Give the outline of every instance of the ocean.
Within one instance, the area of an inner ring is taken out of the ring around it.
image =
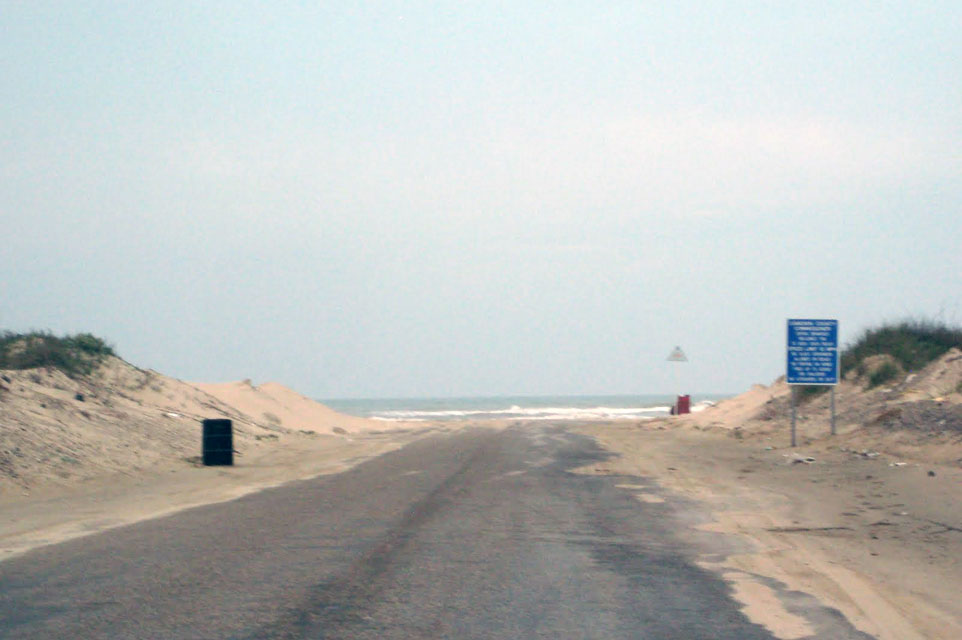
[[[667,395],[602,395],[598,396],[510,396],[488,397],[383,399],[323,399],[318,401],[340,412],[352,415],[388,421],[445,421],[499,419],[524,420],[631,420],[650,419],[668,415],[675,397]],[[728,396],[713,394],[692,394],[692,411],[698,411]]]

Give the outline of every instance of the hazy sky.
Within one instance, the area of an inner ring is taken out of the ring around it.
[[[786,317],[838,317],[844,342],[872,323],[914,315],[962,323],[962,2],[470,2],[0,2],[0,328],[93,332],[110,340],[127,360],[186,380],[276,380],[315,397],[674,392],[668,353],[680,344],[692,361],[678,366],[687,392],[732,392],[783,374]]]

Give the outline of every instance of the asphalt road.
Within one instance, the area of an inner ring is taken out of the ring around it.
[[[575,474],[569,470],[606,458],[591,440],[552,425],[528,425],[497,431],[479,429],[427,438],[340,474],[306,481],[45,548],[0,563],[0,638],[406,638],[551,639],[616,638],[751,640],[774,637],[742,616],[724,581],[695,563],[707,544],[685,533],[689,507],[675,498],[663,504],[643,504],[619,484],[650,485],[645,479]],[[869,638],[853,630],[841,616],[798,593],[780,593],[789,610],[806,616],[822,639]]]

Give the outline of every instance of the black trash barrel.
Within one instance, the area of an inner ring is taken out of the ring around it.
[[[220,465],[233,465],[233,452],[232,421],[228,419],[204,419],[203,423],[202,452],[203,464],[207,466]]]

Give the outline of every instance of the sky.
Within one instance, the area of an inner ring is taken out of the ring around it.
[[[644,2],[419,2],[0,2],[0,329],[96,333],[133,364],[190,381],[277,381],[317,398],[737,392],[784,374],[786,318],[837,318],[843,344],[879,322],[919,316],[962,325],[962,6],[959,2]],[[684,365],[665,361],[676,344],[689,356]]]

